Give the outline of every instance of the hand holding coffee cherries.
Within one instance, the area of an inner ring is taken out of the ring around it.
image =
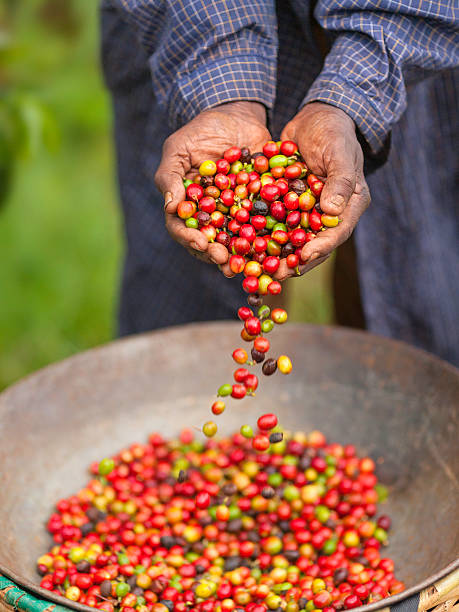
[[[171,135],[164,143],[162,160],[155,177],[156,184],[165,197],[165,217],[166,227],[173,238],[185,247],[194,255],[210,263],[226,264],[229,255],[227,249],[218,242],[209,241],[203,233],[190,226],[186,227],[176,214],[178,204],[185,199],[185,191],[182,180],[196,175],[203,159],[218,159],[223,151],[233,145],[249,147],[251,151],[258,151],[266,141],[271,138],[266,126],[266,111],[261,103],[241,101],[224,104],[201,113],[185,126]],[[209,185],[214,181],[209,178]]]
[[[192,230],[213,245],[222,247],[229,262],[221,269],[227,277],[240,273],[244,274],[243,288],[248,294],[257,293],[262,295],[280,293],[281,287],[278,281],[293,273],[299,274],[305,270],[307,263],[303,256],[303,248],[325,229],[337,227],[341,219],[336,215],[328,214],[319,207],[324,183],[308,169],[298,150],[298,145],[290,140],[280,142],[268,141],[262,147],[260,152],[253,153],[246,147],[230,146],[216,162],[209,160],[202,161],[197,174],[185,181],[186,199],[179,202],[174,208],[177,216],[174,220],[178,231]]]
[[[320,199],[320,208],[325,215],[339,216],[341,223],[331,231],[317,233],[317,240],[309,242],[301,249],[301,260],[307,264],[299,269],[302,274],[326,260],[332,251],[349,238],[359,219],[370,203],[370,194],[363,172],[363,153],[356,136],[354,123],[348,115],[339,109],[330,105],[321,103],[312,103],[306,105],[286,126],[282,133],[282,140],[292,140],[298,143],[299,150],[309,170],[316,175],[327,178]],[[293,274],[285,262],[281,262],[277,278],[281,280]]]

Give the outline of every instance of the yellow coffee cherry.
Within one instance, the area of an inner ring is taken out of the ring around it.
[[[321,215],[321,219],[322,223],[325,227],[335,227],[339,224],[340,220],[338,216],[334,215],[329,215],[325,213]]]
[[[289,357],[285,355],[281,355],[278,359],[277,361],[277,365],[280,372],[286,375],[290,373],[292,370],[292,363]]]
[[[211,160],[207,160],[203,162],[202,162],[199,168],[199,173],[203,176],[212,176],[216,174],[216,172],[217,168],[215,163]]]
[[[65,597],[73,601],[78,601],[79,598],[81,593],[79,588],[76,586],[71,586],[66,589],[65,593]]]

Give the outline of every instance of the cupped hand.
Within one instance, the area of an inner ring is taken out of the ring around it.
[[[266,111],[262,103],[243,101],[227,103],[202,112],[182,128],[173,133],[164,143],[161,162],[155,176],[155,182],[165,198],[165,221],[166,227],[172,238],[181,244],[195,256],[207,262],[218,264],[225,275],[232,276],[228,263],[229,253],[225,246],[217,243],[209,243],[203,233],[196,229],[187,228],[182,219],[177,217],[176,212],[179,202],[185,199],[185,191],[182,178],[196,175],[200,164],[207,159],[216,160],[221,158],[223,151],[232,146],[247,147],[253,153],[260,150],[265,142],[271,139],[269,132],[266,127]]]
[[[363,155],[361,147],[357,139],[353,120],[342,110],[323,103],[315,102],[306,105],[285,127],[281,135],[282,140],[292,140],[298,144],[299,150],[309,169],[325,182],[320,201],[320,206],[323,212],[332,215],[338,215],[341,220],[337,227],[327,229],[319,234],[302,248],[301,258],[305,265],[299,265],[299,273],[303,274],[326,260],[335,249],[349,238],[359,219],[370,203],[370,194],[363,172]],[[288,268],[284,260],[281,264],[275,276],[278,281],[298,273]]]

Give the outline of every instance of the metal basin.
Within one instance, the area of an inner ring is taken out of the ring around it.
[[[397,342],[345,329],[290,324],[272,334],[273,354],[288,353],[292,358],[295,370],[288,378],[278,374],[264,380],[256,398],[233,402],[219,419],[221,433],[231,433],[243,423],[253,423],[262,412],[275,411],[286,428],[303,430],[320,429],[332,440],[356,444],[360,452],[369,454],[378,462],[378,475],[391,491],[386,510],[394,519],[388,554],[394,558],[398,576],[406,582],[408,591],[367,607],[367,611],[388,606],[423,588],[458,567],[459,537],[459,464],[458,443],[459,371],[430,355]],[[49,547],[51,541],[43,526],[56,500],[78,490],[86,482],[88,464],[137,440],[143,441],[153,429],[173,437],[183,426],[200,425],[209,415],[209,406],[217,386],[231,379],[232,367],[229,354],[239,343],[239,323],[213,323],[184,326],[122,340],[79,355],[36,373],[0,395],[0,572],[42,597],[85,611],[90,608],[58,597],[38,587],[34,560]]]

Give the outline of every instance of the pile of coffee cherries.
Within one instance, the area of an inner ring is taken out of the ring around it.
[[[241,433],[223,439],[195,440],[192,430],[183,430],[179,440],[167,440],[157,433],[150,435],[147,445],[136,443],[112,457],[91,466],[93,478],[75,495],[59,501],[47,524],[56,544],[37,560],[41,586],[74,601],[108,612],[321,612],[334,612],[378,601],[405,588],[394,576],[394,563],[383,554],[391,519],[383,515],[376,519],[376,502],[384,493],[374,473],[375,464],[370,457],[358,458],[354,446],[329,443],[321,432],[291,434],[272,428],[273,442],[266,453],[258,453]],[[273,425],[273,415],[263,415],[259,424],[262,431]]]
[[[233,353],[233,359],[240,366],[261,364],[263,375],[272,375],[276,370],[288,375],[293,368],[289,356],[282,355],[275,359],[266,357],[270,347],[269,341],[263,334],[269,333],[276,324],[283,324],[287,319],[287,311],[281,308],[270,309],[263,301],[263,296],[280,294],[283,286],[272,278],[279,268],[281,259],[285,259],[288,267],[299,271],[302,247],[324,229],[338,226],[339,217],[321,213],[320,198],[324,183],[308,170],[298,151],[298,145],[292,141],[268,141],[261,152],[251,154],[247,148],[231,147],[224,152],[221,159],[203,161],[194,180],[184,180],[187,199],[178,204],[177,213],[187,227],[200,230],[210,242],[215,241],[225,246],[230,253],[229,266],[234,274],[243,274],[242,288],[248,293],[248,307],[239,308],[238,317],[245,323],[240,336],[244,341],[253,343],[250,358],[244,349],[238,348]],[[244,366],[234,371],[234,382],[221,385],[217,393],[218,397],[230,396],[235,399],[241,399],[248,395],[253,395],[258,386],[258,377]],[[269,438],[263,433],[252,439],[253,448],[264,452],[269,446]],[[210,438],[218,432],[215,421],[207,421],[201,429]],[[216,400],[211,407],[212,413],[218,416],[225,410],[224,400]]]

